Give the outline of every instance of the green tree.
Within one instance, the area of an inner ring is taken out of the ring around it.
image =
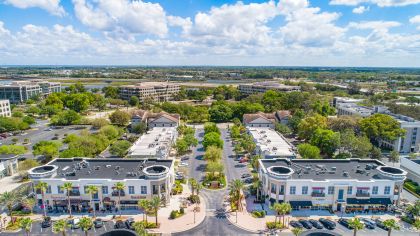
[[[204,155],[204,159],[208,160],[213,162],[218,161],[222,158],[222,149],[219,148],[215,146],[208,146],[208,149],[207,147]]]
[[[107,125],[101,128],[100,127],[99,134],[102,135],[103,135],[109,139],[107,140],[113,140],[119,137],[122,132],[121,131],[119,128],[112,125]]]
[[[30,116],[25,116],[22,118],[22,122],[24,122],[30,125],[32,125],[36,123],[36,122],[35,118],[34,118]]]
[[[383,156],[382,153],[381,149],[376,147],[373,147],[370,154],[372,159],[375,159],[380,160],[382,157]]]
[[[115,192],[116,190],[118,194],[118,205],[120,216],[121,218],[121,192],[125,190],[125,184],[122,182],[119,182],[115,183],[113,187]]]
[[[294,131],[298,131],[298,127],[301,121],[305,116],[305,114],[303,110],[299,109],[295,111],[292,116],[289,120],[289,125]]]
[[[124,157],[127,153],[132,144],[129,142],[125,140],[119,140],[112,144],[112,145],[110,148],[110,153],[119,157]]]
[[[156,196],[151,199],[150,204],[151,210],[155,213],[155,217],[156,221],[155,222],[157,226],[158,224],[158,212],[161,206],[161,198],[158,196]]]
[[[102,95],[98,94],[93,94],[93,99],[94,97],[92,105],[97,109],[100,111],[101,111],[105,110],[107,103],[107,101]]]
[[[388,236],[392,235],[391,234],[391,231],[394,230],[399,230],[399,228],[400,228],[398,224],[395,220],[396,219],[388,219],[384,221],[383,224],[387,229],[388,227]]]
[[[35,106],[29,106],[26,110],[25,112],[32,115],[39,114],[41,113],[41,109],[39,107]]]
[[[102,90],[102,91],[105,95],[105,97],[110,98],[117,99],[119,96],[119,89],[117,87],[107,86],[109,87],[104,87]]]
[[[68,203],[68,207],[70,218],[72,217],[71,203],[70,200],[70,193],[73,189],[73,184],[70,182],[66,182],[61,186],[61,190],[63,191],[67,191],[66,192]]]
[[[83,93],[87,91],[84,85],[80,82],[76,82],[75,84],[71,84],[67,89],[66,87],[66,91],[69,91],[71,93]]]
[[[291,129],[286,125],[280,123],[276,123],[275,128],[276,131],[284,135],[291,135],[293,133]]]
[[[210,146],[214,146],[216,147],[223,148],[223,141],[218,133],[214,132],[209,132],[211,133],[206,133],[203,138],[203,142],[202,143],[204,148],[206,149]]]
[[[240,140],[240,145],[243,149],[244,150],[249,154],[250,154],[255,150],[256,146],[256,145],[251,135],[245,134],[244,134]]]
[[[0,195],[0,202],[2,206],[6,206],[7,207],[10,218],[10,222],[13,222],[13,206],[20,198],[20,196],[14,191],[9,192],[7,191],[1,194]]]
[[[396,151],[394,150],[390,152],[389,161],[393,163],[398,163],[399,161],[399,153]]]
[[[64,99],[65,106],[72,110],[79,113],[82,112],[86,111],[89,107],[90,105],[90,100],[88,95],[86,94],[74,93],[76,94],[71,94],[67,95]]]
[[[97,192],[98,194],[98,187],[94,185],[88,185],[86,191],[90,196],[90,203],[91,207],[93,210],[93,216],[95,219],[96,215],[96,211],[95,206],[93,202],[93,197]]]
[[[117,110],[111,114],[110,117],[109,117],[112,123],[121,126],[125,126],[129,123],[131,116],[126,112],[118,110]]]
[[[354,156],[358,158],[367,158],[369,155],[373,147],[369,140],[370,139],[365,136],[356,136],[353,130],[351,129],[347,129],[340,133],[340,152],[348,153],[352,156]]]
[[[147,213],[150,207],[150,201],[146,199],[141,199],[143,200],[139,200],[138,203],[139,208],[143,210],[143,221],[147,222],[146,223],[146,225],[148,221],[147,220]]]
[[[235,201],[237,211],[242,211],[242,204],[241,202],[243,198],[242,191],[243,191],[245,187],[243,182],[239,179],[234,179],[236,180],[232,180],[229,185],[229,194],[232,200]]]
[[[194,134],[188,133],[189,134],[185,134],[183,138],[187,144],[189,148],[195,146],[199,145],[198,144],[198,142],[197,138],[195,138]]]
[[[81,217],[79,221],[79,225],[82,230],[83,231],[85,232],[85,236],[88,236],[88,232],[93,226],[93,222],[91,218],[87,217]]]
[[[340,146],[340,133],[332,131],[333,130],[323,129],[316,129],[314,133],[311,138],[310,142],[311,144],[319,147],[321,151],[322,152],[326,154],[330,157],[332,157],[337,148]]]
[[[62,100],[61,97],[64,97],[64,94],[62,93],[53,93],[49,95],[48,96],[45,101],[45,105],[53,108],[59,111],[63,110],[64,104]]]
[[[290,231],[292,231],[293,235],[298,236],[303,232],[305,231],[301,228],[294,228]]]
[[[360,128],[359,123],[361,119],[359,118],[361,117],[353,116],[338,116],[340,117],[332,118],[328,118],[328,127],[334,131],[337,132],[344,132],[348,130],[353,130],[351,131],[356,132],[361,129]]]
[[[302,158],[307,159],[320,159],[320,149],[317,147],[310,144],[304,143],[298,145],[298,151]]]
[[[19,223],[20,228],[25,231],[26,235],[28,236],[30,235],[30,231],[32,226],[32,219],[28,217],[24,217],[26,218],[22,218]]]
[[[71,110],[65,110],[67,111],[63,111],[55,115],[51,118],[51,124],[56,125],[64,125],[62,126],[78,124],[79,123],[81,119],[81,115],[75,111]]]
[[[223,164],[219,161],[209,161],[206,166],[206,172],[208,172],[213,176],[214,176],[216,172],[221,173],[223,173],[224,169],[224,168]]]
[[[61,236],[66,236],[66,230],[71,226],[67,221],[66,219],[61,219],[56,221],[55,221],[52,228],[52,232],[55,233],[60,233],[63,235]]]
[[[23,199],[21,203],[22,203],[22,206],[30,210],[31,213],[33,213],[33,209],[36,204],[36,202],[34,198],[28,198],[30,197]]]
[[[210,109],[209,110],[210,120],[216,122],[224,122],[229,121],[232,117],[233,113],[232,110],[228,104],[221,103],[221,104],[212,105]]]
[[[191,188],[191,195],[194,196],[195,191],[197,187],[199,184],[194,178],[190,178],[188,181]]]
[[[139,123],[132,125],[132,127],[131,131],[136,134],[142,134],[146,132],[147,130],[147,125],[143,122],[139,122]]]
[[[418,220],[420,216],[420,200],[416,200],[414,204],[415,205],[411,205],[407,207],[407,212],[408,212],[413,215],[414,218]]]
[[[364,118],[360,122],[360,127],[363,133],[364,133],[371,139],[377,141],[380,145],[382,140],[395,140],[405,134],[405,130],[400,128],[400,123],[390,116],[385,114],[374,114],[374,115]]]
[[[104,118],[96,118],[91,121],[92,127],[96,129],[99,129],[105,126],[111,124]]]
[[[317,129],[325,129],[327,126],[327,118],[318,114],[314,114],[316,115],[309,116],[301,120],[298,126],[298,134],[300,138],[305,139],[311,139],[313,134],[314,134]]]
[[[206,134],[209,133],[214,132],[220,134],[220,130],[218,128],[215,123],[211,122],[206,122],[204,125],[204,131]]]
[[[146,229],[145,226],[144,222],[140,222],[138,221],[133,223],[134,231],[135,231],[137,235],[142,236],[147,236],[148,234]]]
[[[357,231],[363,229],[364,227],[363,221],[362,223],[359,218],[355,217],[355,218],[350,219],[348,223],[349,223],[349,226],[353,228],[353,229],[354,234],[352,235],[356,236],[357,235]]]
[[[0,154],[12,154],[19,155],[23,154],[27,152],[27,148],[24,146],[19,145],[15,145],[11,144],[13,145],[4,145],[0,146]]]
[[[131,96],[129,102],[130,105],[133,106],[138,106],[140,102],[139,98],[136,96]]]
[[[182,138],[178,138],[175,144],[175,149],[176,147],[177,153],[178,155],[182,155],[186,153],[189,149],[189,147],[186,141]]]
[[[48,187],[48,184],[45,182],[39,181],[41,182],[39,182],[35,185],[35,189],[40,190],[41,194],[42,201],[43,215],[45,217],[47,216],[46,207],[47,207],[45,203],[46,202],[45,199],[45,193]]]
[[[59,153],[59,149],[62,145],[62,143],[57,141],[40,141],[33,146],[33,154],[36,155],[42,155],[48,160],[52,159],[53,158],[58,157]]]

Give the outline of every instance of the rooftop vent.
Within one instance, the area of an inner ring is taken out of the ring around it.
[[[112,166],[110,165],[106,165],[106,168],[110,168]]]
[[[343,176],[346,177],[350,176],[349,175],[349,173],[347,172],[343,172]]]
[[[331,171],[336,171],[337,168],[335,167],[331,167]]]

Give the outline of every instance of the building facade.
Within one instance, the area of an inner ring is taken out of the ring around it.
[[[10,117],[11,115],[11,111],[10,104],[9,100],[0,100],[0,117]]]
[[[254,153],[260,156],[265,159],[280,158],[296,158],[295,148],[292,144],[287,141],[281,134],[272,129],[268,127],[247,127],[247,131],[253,138],[254,143],[255,141],[256,147]]]
[[[13,82],[9,84],[0,85],[0,99],[7,99],[13,104],[22,103],[34,97],[39,96],[46,96],[53,92],[61,92],[61,84],[59,83],[46,82],[46,81],[42,82],[38,81],[20,81],[18,82]]]
[[[247,127],[268,127],[274,130],[276,123],[284,124],[282,125],[287,125],[291,116],[291,112],[287,110],[281,110],[273,113],[265,113],[261,112],[250,114],[244,114],[243,117],[243,122],[246,128]]]
[[[406,157],[401,157],[400,160],[400,168],[406,171],[407,171],[407,178],[408,178],[419,184],[420,184],[420,158],[412,159],[410,159]]]
[[[13,175],[17,173],[18,171],[18,155],[12,154],[1,154],[0,157],[0,179],[4,177]]]
[[[386,211],[390,205],[399,203],[403,187],[403,183],[406,177],[406,172],[398,168],[387,166],[381,162],[376,160],[350,159],[343,159],[339,160],[331,159],[316,160],[300,159],[260,159],[259,177],[262,182],[262,186],[261,193],[270,199],[271,202],[289,202],[295,210],[302,209],[321,209],[337,211],[345,211],[349,212],[356,211]]]
[[[238,90],[239,90],[241,94],[249,95],[259,93],[263,93],[269,90],[272,90],[280,92],[286,92],[299,91],[301,90],[300,86],[292,86],[276,83],[278,82],[269,81],[266,81],[262,82],[258,82],[250,84],[241,84],[238,86]]]
[[[137,110],[132,113],[131,122],[132,126],[142,122],[146,124],[148,128],[159,127],[178,127],[178,126],[180,122],[180,115],[178,114],[170,114],[165,112],[155,113],[149,111],[143,110]]]
[[[133,96],[138,97],[140,101],[144,101],[147,98],[149,98],[156,102],[163,102],[172,100],[175,95],[179,93],[180,87],[178,84],[165,82],[143,82],[136,85],[120,86],[120,95],[122,99],[129,100]]]
[[[178,136],[177,129],[176,127],[154,127],[148,131],[141,136],[132,146],[129,150],[127,156],[131,158],[147,158],[168,159],[172,146],[175,142]]]
[[[93,185],[98,187],[98,193],[93,194],[93,200],[96,210],[115,210],[116,208],[127,209],[138,209],[137,204],[140,199],[150,199],[156,196],[161,197],[164,201],[169,202],[172,186],[174,182],[174,160],[136,159],[85,159],[81,158],[65,159],[58,158],[43,166],[36,167],[30,170],[29,174],[34,186],[41,181],[47,183],[48,186],[44,194],[45,200],[45,204],[49,209],[64,210],[68,208],[68,203],[67,192],[61,188],[66,183],[71,182],[74,188],[69,192],[70,198],[70,204],[73,211],[83,212],[89,208],[91,196],[86,191],[87,186]],[[42,195],[40,190],[34,189],[39,205],[42,205]],[[113,187],[118,182],[124,183],[124,189],[120,192]],[[121,199],[120,205],[118,205],[118,199],[119,195]]]

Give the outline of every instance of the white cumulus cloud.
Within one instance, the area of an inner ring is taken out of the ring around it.
[[[15,7],[24,9],[28,8],[32,8],[35,7],[43,9],[47,11],[51,14],[59,16],[64,16],[65,12],[64,8],[60,5],[60,0],[5,0],[4,3],[12,5]]]
[[[362,14],[367,11],[369,11],[369,7],[361,6],[357,7],[352,10],[353,13],[358,14]]]
[[[333,5],[339,5],[356,6],[363,3],[371,4],[376,5],[380,7],[399,7],[411,5],[420,4],[420,0],[330,0],[330,4]]]
[[[417,25],[417,29],[420,30],[420,15],[417,15],[409,19],[410,23]]]

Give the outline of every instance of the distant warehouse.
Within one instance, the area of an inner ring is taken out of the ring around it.
[[[34,97],[39,96],[46,96],[54,92],[61,92],[61,83],[52,82],[37,80],[32,81],[15,81],[9,84],[0,85],[0,99],[7,99],[13,104],[22,103]]]
[[[120,95],[122,99],[129,100],[133,96],[139,97],[140,101],[144,101],[147,98],[149,98],[156,102],[163,102],[172,100],[175,95],[179,93],[180,87],[178,84],[165,82],[144,82],[134,85],[120,86]]]
[[[238,88],[241,94],[249,95],[259,93],[263,93],[267,91],[272,90],[279,92],[286,92],[299,91],[301,90],[300,86],[292,86],[276,83],[278,82],[268,81],[266,81],[262,82],[258,82],[250,84],[240,84]]]

